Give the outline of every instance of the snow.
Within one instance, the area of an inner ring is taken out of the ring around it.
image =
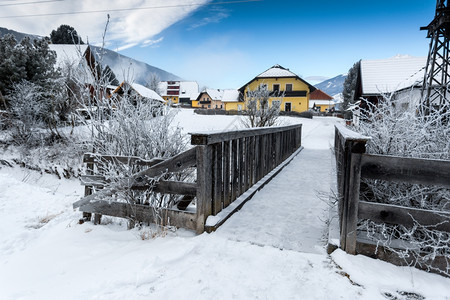
[[[256,76],[256,78],[262,78],[281,77],[298,77],[296,74],[278,65],[276,65],[271,68]]]
[[[387,93],[391,93],[397,91],[416,85],[421,84],[423,80],[425,65],[426,67],[427,57],[396,56],[391,58],[378,60],[361,60],[362,93],[364,95]]]
[[[191,95],[193,95],[198,94],[199,90],[199,87],[197,82],[193,81],[181,81],[180,84],[180,96],[186,97],[187,96],[191,97]]]
[[[238,102],[239,100],[239,92],[238,90],[230,89],[226,89],[223,94],[222,101],[223,102]]]
[[[154,91],[144,86],[137,83],[132,83],[131,85],[133,89],[141,95],[141,96],[149,99],[158,100],[162,102],[165,102],[165,100]]]
[[[71,208],[72,203],[81,197],[84,188],[75,180],[59,180],[52,176],[18,168],[1,167],[0,173],[0,299],[255,299],[387,299],[382,293],[389,293],[403,299],[399,292],[417,293],[428,299],[447,299],[450,294],[450,279],[407,267],[400,267],[359,255],[353,256],[337,250],[330,256],[324,251],[324,234],[327,230],[326,221],[327,196],[323,197],[335,183],[332,171],[333,160],[331,149],[334,125],[343,121],[335,118],[323,118],[305,119],[284,117],[280,120],[285,124],[303,123],[303,150],[281,172],[238,212],[214,233],[195,236],[193,232],[181,229],[155,238],[141,240],[142,231],[152,231],[152,226],[140,230],[126,230],[126,222],[116,218],[103,217],[102,224],[96,226],[91,223],[78,224],[81,213]],[[184,127],[183,132],[240,128],[242,123],[239,116],[206,116],[193,114],[193,110],[181,109],[175,119],[177,125]]]
[[[203,92],[205,92],[210,96],[212,100],[216,100],[221,101],[223,96],[223,90],[217,89],[207,89]]]
[[[79,65],[80,61],[87,49],[88,45],[79,45],[57,44],[49,44],[49,49],[56,52],[56,62],[57,66],[62,67],[67,63],[74,65]]]

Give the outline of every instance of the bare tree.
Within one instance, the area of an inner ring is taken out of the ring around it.
[[[146,86],[150,89],[154,91],[159,95],[161,95],[161,90],[160,92],[159,84],[161,80],[159,75],[155,73],[151,73],[147,82]]]
[[[280,106],[284,96],[283,94],[272,95],[268,89],[266,85],[261,85],[254,90],[248,91],[248,95],[246,103],[246,111],[247,117],[243,121],[245,126],[250,128],[255,127],[263,127],[272,126],[276,125],[280,110]],[[272,101],[269,99],[272,98]]]

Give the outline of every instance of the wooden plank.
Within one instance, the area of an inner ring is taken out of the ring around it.
[[[212,214],[212,146],[197,146],[197,203],[197,225],[196,232],[199,234],[204,232],[204,227],[205,221],[208,216]]]
[[[224,160],[224,173],[223,200],[223,207],[227,207],[231,202],[231,198],[230,200],[231,195],[230,172],[231,168],[230,166],[231,160],[230,145],[230,141],[225,141],[227,142],[224,142],[223,154]]]
[[[161,209],[160,214],[163,220],[162,224],[160,219],[155,216],[154,208],[147,205],[133,205],[125,203],[105,201],[97,201],[85,204],[80,207],[81,211],[92,213],[97,213],[105,215],[135,220],[143,222],[157,223],[162,225],[168,225],[196,230],[197,226],[196,214],[194,213],[168,209]]]
[[[194,183],[175,181],[171,181],[159,180],[154,187],[150,184],[148,182],[144,182],[131,186],[130,189],[137,190],[143,190],[151,188],[156,192],[171,194],[192,195],[196,195],[197,185]],[[81,178],[81,184],[84,185],[99,187],[104,187],[111,183],[111,180],[106,180],[104,176],[94,175],[82,175]]]
[[[220,142],[227,141],[235,139],[239,139],[252,136],[258,136],[267,134],[271,133],[280,132],[299,127],[302,125],[298,124],[296,125],[285,126],[275,127],[252,128],[240,130],[223,132],[223,131],[212,132],[214,133],[209,132],[189,133],[191,136],[191,145],[205,145],[214,144]]]
[[[156,177],[161,175],[167,172],[179,172],[187,168],[192,167],[196,165],[196,149],[195,147],[166,160],[138,173],[132,177],[135,183],[134,185],[137,185],[145,180],[145,177]]]
[[[450,161],[440,160],[423,159],[407,158],[391,156],[364,154],[362,161],[362,170],[361,174],[364,178],[377,179],[399,182],[405,182],[415,184],[421,184],[441,186],[443,187],[450,188]]]
[[[102,155],[94,153],[85,153],[83,156],[83,163],[100,163],[111,162],[115,163],[119,162],[123,164],[135,165],[144,166],[151,166],[160,163],[166,160],[163,158],[156,158],[149,160],[145,160],[138,157],[132,156],[120,156]]]
[[[232,140],[231,143],[231,151],[232,151],[231,155],[232,155],[231,168],[230,172],[231,174],[231,202],[232,202],[237,198],[238,190],[238,173],[239,175],[238,166],[239,157],[238,154],[238,144],[237,140]]]
[[[448,277],[444,272],[448,272],[448,268],[447,259],[445,256],[436,256],[429,260],[427,264],[433,268],[428,269],[426,264],[419,264],[415,263],[416,259],[413,255],[405,256],[400,256],[396,253],[383,246],[376,243],[371,243],[358,241],[357,244],[356,250],[358,254],[362,254],[367,256],[385,261],[398,266],[414,266],[415,268],[423,270],[428,272],[440,274]],[[404,249],[396,249],[399,250],[406,250]]]
[[[213,174],[213,191],[212,214],[215,215],[222,210],[222,189],[223,179],[222,172],[223,174],[222,149],[222,143],[218,143],[213,145],[214,149],[213,164],[214,169]]]
[[[347,217],[346,232],[345,251],[350,254],[356,254],[356,240],[357,238],[356,233],[358,218],[358,205],[360,192],[361,166],[361,154],[352,154],[351,156],[349,182],[349,189],[347,211]]]
[[[249,137],[248,137],[241,139],[243,140],[243,144],[244,156],[243,154],[244,160],[244,171],[243,176],[244,174],[243,183],[243,192],[247,191],[249,187],[249,171],[250,167],[249,152]]]
[[[245,190],[244,184],[245,168],[244,163],[245,153],[244,142],[243,138],[240,138],[238,141],[239,153],[239,176],[238,178],[239,182],[238,195],[236,196],[239,196],[243,194]]]
[[[170,181],[160,180],[160,181],[156,183],[156,185],[153,190],[153,191],[166,194],[175,194],[182,195],[195,196],[197,193],[197,184],[188,182]]]
[[[250,137],[249,140],[249,149],[248,156],[250,168],[249,169],[249,185],[251,186],[255,184],[256,183],[255,178],[255,159],[254,161],[255,155],[255,137]]]
[[[359,201],[358,217],[361,219],[369,219],[379,223],[398,224],[408,227],[414,226],[414,220],[420,224],[426,226],[436,226],[436,229],[441,231],[450,232],[450,212],[440,212],[407,207],[362,201]]]

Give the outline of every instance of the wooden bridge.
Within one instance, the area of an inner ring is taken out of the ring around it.
[[[82,183],[86,186],[84,198],[74,203],[74,208],[79,208],[84,214],[84,219],[90,219],[94,213],[94,223],[99,223],[102,215],[120,217],[139,222],[156,222],[194,230],[198,233],[213,231],[236,211],[272,178],[296,155],[301,151],[301,124],[291,126],[251,129],[235,131],[196,133],[191,133],[191,143],[194,147],[167,160],[155,159],[148,161],[135,157],[109,156],[93,154],[86,154],[83,161],[87,166],[88,174],[82,177]],[[118,191],[117,185],[132,190],[152,189],[155,193],[179,195],[177,208],[160,208],[155,214],[155,208],[143,203],[125,201],[113,197]],[[130,178],[111,184],[103,174],[97,174],[109,163],[137,166],[142,169]],[[194,182],[163,180],[166,175],[181,172],[189,168],[195,168],[196,178]],[[216,216],[213,221],[206,223],[208,216]],[[189,205],[192,200],[196,205]]]

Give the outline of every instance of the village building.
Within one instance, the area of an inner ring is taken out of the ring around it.
[[[222,100],[224,92],[224,90],[216,89],[206,89],[200,93],[196,100],[195,100],[199,108],[210,109],[223,109],[224,107]]]
[[[279,101],[281,111],[291,112],[289,111],[300,112],[307,111],[309,106],[310,93],[316,90],[314,86],[310,84],[291,71],[279,65],[275,65],[258,75],[238,90],[242,94],[241,103],[237,103],[229,108],[238,110],[238,105],[242,105],[245,110],[245,102],[249,99],[249,91],[253,91],[263,86],[269,90],[271,94],[269,101],[271,107],[274,101]],[[279,96],[283,94],[283,98]]]
[[[316,90],[310,93],[309,105],[309,109],[311,109],[320,112],[328,112],[333,108],[335,103],[334,98],[329,95],[321,90],[320,89],[316,89]]]
[[[392,100],[396,100],[396,105],[405,109],[410,108],[415,109],[420,101],[425,68],[427,61],[427,57],[396,56],[388,59],[372,60],[361,60],[357,80],[354,96],[354,102],[361,101],[361,106],[365,106],[368,102],[375,105],[384,98]]]
[[[135,83],[129,83],[124,81],[111,93],[111,97],[117,97],[118,100],[125,94],[126,94],[133,99],[140,99],[140,100],[159,105],[166,103],[166,101],[154,91],[142,85]]]
[[[197,82],[193,81],[163,81],[158,84],[158,89],[160,94],[164,100],[171,104],[190,107],[192,104],[192,100],[197,98],[199,94],[199,87]]]
[[[225,89],[223,93],[222,101],[223,105],[223,108],[228,111],[242,111],[244,107],[242,101],[240,101],[240,94],[238,90],[232,89]]]

